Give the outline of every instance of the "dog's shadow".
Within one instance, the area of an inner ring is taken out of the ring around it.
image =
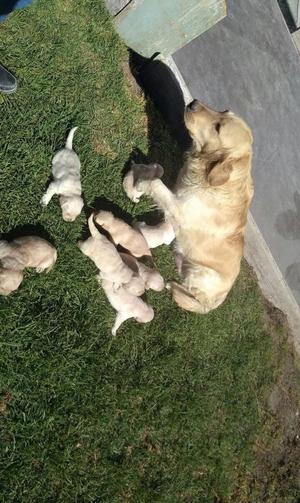
[[[144,94],[145,100],[145,112],[147,117],[148,139],[148,152],[146,156],[137,149],[133,150],[126,165],[127,167],[131,161],[147,163],[156,162],[162,165],[164,169],[163,182],[172,189],[177,178],[178,173],[183,163],[184,153],[190,148],[192,141],[184,122],[185,103],[183,94],[179,83],[175,75],[167,65],[161,61],[156,59],[157,53],[151,58],[146,58],[129,49],[129,65],[132,76]]]
[[[148,126],[148,154],[143,153],[138,147],[134,148],[123,168],[123,178],[130,169],[132,161],[138,164],[148,164],[156,162],[162,165],[164,169],[163,182],[171,189],[177,178],[178,173],[183,163],[184,152],[191,146],[191,139],[185,126],[184,119],[185,102],[183,94],[177,79],[168,66],[161,61],[155,60],[157,54],[150,58],[145,58],[129,49],[129,65],[132,77],[145,96],[145,109]],[[134,217],[116,204],[103,197],[97,197],[89,206],[85,205],[84,210],[87,220],[93,212],[104,210],[112,212],[116,216],[131,225]],[[138,216],[137,220],[145,222],[149,225],[155,225],[163,220],[163,214],[158,208]],[[82,238],[86,239],[90,235],[87,223],[82,230]]]
[[[41,224],[26,224],[22,225],[16,227],[12,229],[7,233],[0,233],[0,240],[11,241],[18,238],[28,236],[32,236],[39,237],[44,239],[54,246],[56,245],[52,237]]]

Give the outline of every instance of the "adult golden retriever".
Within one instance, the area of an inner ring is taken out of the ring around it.
[[[176,249],[177,261],[184,280],[181,285],[175,282],[170,283],[173,296],[178,305],[187,310],[199,313],[206,313],[218,307],[225,299],[239,273],[244,244],[244,236],[248,210],[253,194],[253,185],[251,175],[252,143],[253,139],[250,129],[243,120],[230,111],[215,112],[195,99],[185,110],[185,123],[193,140],[193,145],[179,174],[174,193],[169,190],[160,179],[138,182],[139,189],[152,197],[157,205],[164,211],[166,220],[172,224],[176,238]]]

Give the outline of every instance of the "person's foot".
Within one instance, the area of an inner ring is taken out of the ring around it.
[[[15,77],[7,70],[1,65],[0,66],[0,92],[6,93],[7,94],[15,92],[17,88],[17,81]]]

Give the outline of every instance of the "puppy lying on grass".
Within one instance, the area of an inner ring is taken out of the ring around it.
[[[144,282],[145,288],[146,290],[151,289],[155,291],[162,291],[164,288],[164,279],[156,269],[147,266],[139,261],[134,257],[126,253],[120,253],[123,260],[128,266],[134,270],[136,270]]]
[[[56,153],[52,161],[52,172],[54,180],[50,184],[46,192],[41,200],[41,203],[44,207],[48,205],[52,197],[57,193],[60,197],[60,203],[64,220],[69,222],[74,221],[81,212],[84,204],[81,195],[80,167],[81,167],[80,161],[78,156],[74,151],[72,147],[73,137],[77,127],[74,127],[69,134],[66,143],[65,148]]]
[[[140,323],[146,323],[151,321],[155,315],[152,307],[147,305],[142,299],[137,296],[132,294],[123,287],[116,289],[113,282],[102,278],[99,274],[98,279],[111,305],[117,312],[117,314],[115,322],[111,332],[113,336],[115,336],[119,327],[128,319],[133,318]]]
[[[23,272],[18,270],[16,271],[12,269],[6,269],[1,267],[0,270],[0,295],[5,296],[7,296],[14,291],[18,289],[20,285],[23,280]]]
[[[26,236],[24,237],[17,238],[10,242],[4,241],[0,241],[0,259],[2,268],[18,271],[23,271],[26,267],[35,268],[36,272],[40,273],[44,271],[49,272],[54,265],[57,259],[57,251],[51,244],[44,239],[37,236]]]
[[[23,279],[23,272],[26,267],[35,268],[36,272],[40,273],[44,271],[49,272],[54,265],[57,259],[57,251],[52,245],[42,238],[35,236],[19,237],[11,242],[4,241],[0,241],[0,295],[8,295],[19,287]]]
[[[125,176],[123,182],[123,186],[124,190],[127,195],[133,202],[138,203],[143,193],[136,187],[136,183],[138,179],[148,180],[152,180],[155,178],[160,178],[164,175],[164,170],[162,166],[157,163],[147,164],[137,164],[133,161],[131,161],[131,168]]]
[[[95,221],[109,233],[115,245],[120,245],[131,253],[134,257],[151,256],[151,252],[144,237],[138,230],[133,228],[122,220],[116,217],[111,212],[100,210],[95,216]]]
[[[94,223],[94,214],[91,214],[88,221],[88,224],[91,235],[92,236],[85,241],[79,241],[78,245],[82,252],[92,260],[100,272],[100,277],[113,283],[116,289],[122,286],[127,290],[134,295],[142,295],[144,291],[144,282],[139,276],[135,274],[133,270],[124,263],[114,244],[109,241],[106,237],[99,232]]]

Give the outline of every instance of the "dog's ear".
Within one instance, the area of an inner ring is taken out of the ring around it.
[[[229,180],[230,174],[232,170],[232,165],[227,155],[222,153],[218,157],[213,159],[208,163],[207,168],[207,180],[211,186],[220,186],[224,184]]]

